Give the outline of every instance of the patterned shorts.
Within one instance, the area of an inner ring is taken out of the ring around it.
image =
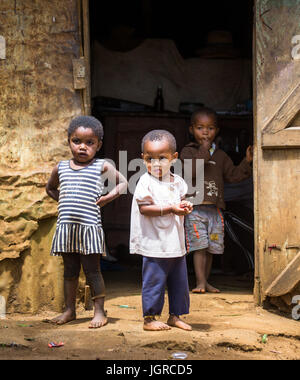
[[[197,206],[194,206],[192,213],[187,215],[185,219],[186,244],[188,253],[198,250],[205,249],[212,254],[223,254],[224,248],[224,221],[222,211],[213,205],[201,205]]]

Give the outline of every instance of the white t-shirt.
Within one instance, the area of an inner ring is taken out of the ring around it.
[[[186,253],[184,227],[184,216],[178,216],[174,214],[170,214],[162,216],[151,217],[140,214],[138,205],[147,205],[154,204],[160,206],[166,206],[174,204],[179,204],[186,194],[188,190],[187,184],[179,175],[173,175],[174,182],[162,182],[146,172],[140,179],[136,188],[133,199],[131,213],[130,250],[130,254],[138,254],[149,257],[164,258],[171,258],[184,256]]]

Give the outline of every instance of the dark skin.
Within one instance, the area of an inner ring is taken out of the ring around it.
[[[144,147],[144,151],[141,155],[149,173],[161,181],[165,181],[170,182],[174,181],[170,169],[172,162],[178,158],[178,152],[172,152],[166,139],[161,141],[146,141]],[[180,204],[176,204],[163,207],[162,209],[156,205],[140,205],[139,208],[141,214],[154,217],[157,216],[162,216],[170,214],[175,214],[181,216],[187,215],[192,209],[191,203],[183,200]]]
[[[189,128],[190,133],[194,136],[195,139],[198,144],[204,147],[208,150],[211,148],[212,144],[215,140],[219,132],[219,128],[216,125],[216,121],[213,116],[199,113],[195,118],[194,122]],[[246,159],[250,164],[253,160],[253,146],[248,146],[246,153]]]
[[[78,127],[70,137],[68,143],[73,156],[70,162],[70,167],[75,170],[80,170],[93,162],[96,154],[102,147],[102,141],[100,141],[91,128],[82,127]],[[114,166],[106,161],[103,166],[103,173],[109,181],[117,185],[107,194],[99,198],[96,203],[100,208],[114,200],[127,190],[127,180],[116,170]],[[78,279],[72,280],[65,280],[65,298],[66,309],[64,313],[51,321],[60,325],[76,319],[75,303],[76,299],[76,291],[78,283]],[[94,298],[94,316],[90,324],[89,328],[98,328],[103,326],[108,322],[104,308],[104,297]],[[59,200],[59,186],[58,165],[56,165],[53,170],[46,186],[46,193],[52,198],[57,201]]]
[[[205,249],[200,250],[194,251],[193,257],[195,273],[196,277],[196,287],[192,290],[194,293],[198,293],[202,294],[206,292],[218,293],[221,291],[208,283],[208,278],[210,274],[213,260],[213,255]],[[197,143],[202,146],[209,150],[215,140],[219,130],[216,125],[216,121],[214,117],[210,115],[204,114],[199,113],[195,118],[193,124],[190,126],[189,131],[194,137]],[[248,146],[246,153],[246,159],[250,164],[253,160],[253,146]],[[210,204],[207,201],[206,204]]]
[[[171,150],[168,140],[164,139],[160,141],[146,141],[144,145],[144,150],[142,157],[147,168],[149,174],[152,175],[161,181],[170,182],[175,181],[170,171],[171,163],[178,158],[178,153]],[[163,207],[158,206],[154,204],[150,205],[139,205],[139,209],[142,214],[151,217],[156,217],[171,214],[182,216],[186,215],[192,211],[192,205],[190,202],[182,200],[180,204],[175,204]],[[155,317],[145,317],[143,329],[147,331],[155,331],[168,330],[172,327],[176,327],[188,331],[192,330],[191,326],[182,321],[179,316],[170,315],[166,324],[156,320]]]
[[[70,162],[71,168],[75,170],[79,170],[91,164],[96,154],[102,148],[102,141],[98,140],[97,136],[95,136],[93,130],[90,128],[79,127],[70,137],[69,144],[73,157]],[[103,173],[105,173],[107,180],[117,184],[113,190],[104,196],[101,196],[96,203],[99,207],[102,207],[109,203],[124,193],[127,188],[127,182],[124,176],[115,169],[115,167],[108,162],[105,162],[103,168]],[[58,202],[59,196],[59,192],[58,188],[59,184],[58,169],[58,165],[56,165],[53,170],[46,186],[46,191],[49,196]]]

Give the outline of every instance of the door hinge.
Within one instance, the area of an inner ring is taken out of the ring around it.
[[[74,85],[74,89],[78,90],[80,89],[84,89],[87,87],[86,74],[86,61],[84,57],[82,57],[78,59],[73,59],[72,64],[73,62],[73,75]]]

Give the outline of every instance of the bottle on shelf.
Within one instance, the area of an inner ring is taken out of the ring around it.
[[[156,96],[154,102],[154,110],[157,112],[163,112],[164,110],[164,105],[163,90],[161,85],[160,84],[157,88],[157,91]]]

